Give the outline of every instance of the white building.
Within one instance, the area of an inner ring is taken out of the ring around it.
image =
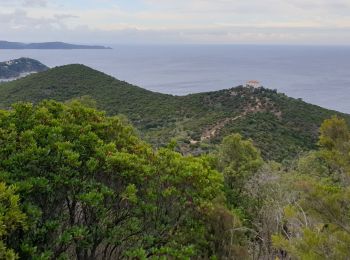
[[[249,81],[244,85],[247,87],[249,87],[258,88],[262,86],[259,81],[255,80],[251,80]]]

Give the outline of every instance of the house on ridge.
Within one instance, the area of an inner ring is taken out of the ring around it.
[[[245,87],[247,87],[258,88],[262,86],[259,81],[255,80],[249,80],[251,81],[247,81],[245,85]]]

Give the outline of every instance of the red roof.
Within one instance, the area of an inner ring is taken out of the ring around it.
[[[256,84],[259,84],[260,82],[255,80],[251,80],[246,83]]]

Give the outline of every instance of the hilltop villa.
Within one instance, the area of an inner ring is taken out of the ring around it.
[[[246,82],[245,86],[248,87],[258,88],[262,86],[261,85],[259,81],[255,80],[249,80],[251,81]]]

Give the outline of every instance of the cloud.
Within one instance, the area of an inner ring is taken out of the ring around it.
[[[48,5],[48,0],[0,0],[0,5],[7,6],[24,7],[44,7]]]
[[[93,41],[119,43],[241,43],[295,43],[350,44],[349,34],[350,22],[350,0],[247,0],[243,1],[231,0],[148,0],[80,0],[70,1],[38,0],[0,0],[0,24],[2,37],[17,38],[25,35],[31,40],[51,38],[68,41]]]
[[[29,16],[27,12],[21,9],[14,10],[16,11],[5,13],[0,13],[0,27],[4,29],[1,30],[5,31],[5,29],[9,30],[13,29],[18,30],[18,29],[27,30],[35,30],[44,33],[43,29],[49,29],[66,28],[64,21],[72,18],[76,18],[76,16],[68,14],[55,14],[50,17],[45,17],[41,16],[39,17],[35,17]]]
[[[23,3],[24,6],[27,7],[44,7],[48,5],[48,4],[47,0],[24,0]]]

